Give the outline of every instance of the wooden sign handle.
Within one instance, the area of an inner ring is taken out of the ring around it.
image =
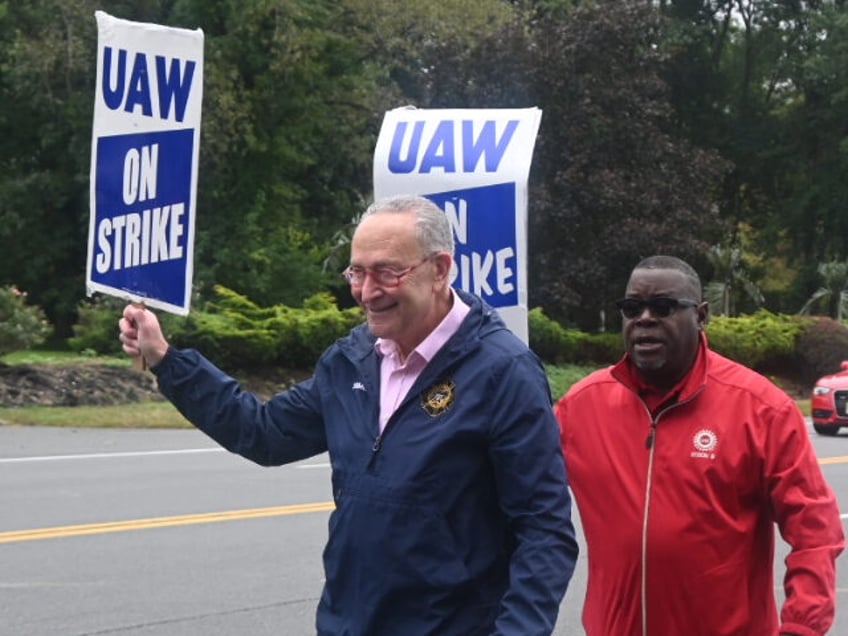
[[[139,355],[134,357],[133,356],[132,365],[134,369],[140,372],[145,372],[147,369],[147,364],[145,358],[140,352]],[[143,310],[146,308],[143,302],[132,302],[132,305]]]

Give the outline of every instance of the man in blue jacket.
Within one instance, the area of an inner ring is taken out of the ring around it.
[[[421,197],[396,197],[374,203],[363,216],[352,239],[350,265],[343,274],[368,321],[324,351],[310,379],[264,402],[241,388],[196,351],[170,348],[153,313],[129,304],[120,322],[122,347],[131,356],[143,356],[158,379],[159,388],[192,423],[229,450],[262,465],[280,465],[329,451],[336,508],[330,517],[328,542],[324,552],[325,585],[316,615],[317,634],[331,636],[399,636],[549,635],[575,564],[577,546],[570,518],[570,499],[547,380],[539,361],[482,300],[450,287],[454,239],[447,217],[436,205]]]

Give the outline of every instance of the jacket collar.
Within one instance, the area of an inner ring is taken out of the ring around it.
[[[631,360],[629,354],[625,353],[619,362],[613,366],[611,372],[614,378],[641,398],[646,404],[652,413],[671,402],[679,402],[688,400],[698,393],[706,382],[708,366],[708,344],[706,335],[702,330],[699,340],[696,358],[691,368],[681,380],[670,390],[664,393],[658,391],[642,380]]]

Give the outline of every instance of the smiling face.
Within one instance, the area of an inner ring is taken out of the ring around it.
[[[663,390],[669,390],[688,372],[695,360],[701,331],[706,323],[709,305],[703,301],[693,308],[680,306],[667,317],[656,317],[648,307],[633,319],[623,318],[623,331],[625,347],[640,376],[649,384]],[[683,272],[672,269],[640,269],[633,270],[626,289],[626,298],[641,300],[662,297],[700,301],[700,292]]]
[[[451,299],[449,287],[450,253],[440,252],[428,259],[416,237],[415,228],[416,218],[413,213],[377,213],[364,218],[356,230],[351,243],[351,266],[369,269],[388,268],[399,273],[415,265],[409,273],[402,277],[397,287],[380,286],[371,275],[367,275],[361,285],[351,286],[352,294],[363,310],[370,329],[376,337],[394,340],[404,357],[422,341],[441,321],[450,309]]]

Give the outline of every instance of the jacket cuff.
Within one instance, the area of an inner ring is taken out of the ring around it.
[[[786,634],[791,634],[794,636],[824,636],[821,632],[810,628],[804,625],[792,623],[781,623],[778,634],[782,636]]]
[[[150,372],[151,372],[158,377],[162,371],[168,367],[170,361],[173,357],[175,351],[173,347],[169,345],[167,350],[165,354],[161,360],[154,366],[149,367]]]

